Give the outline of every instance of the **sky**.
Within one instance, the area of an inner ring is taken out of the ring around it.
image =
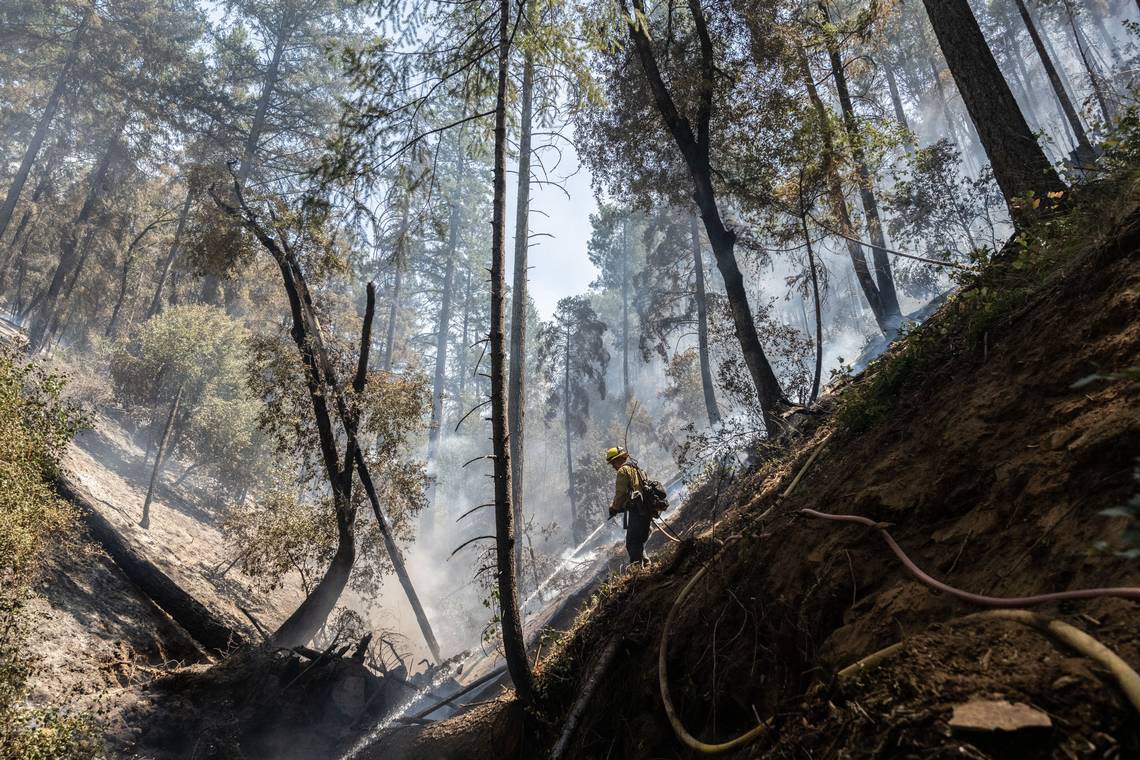
[[[576,152],[571,144],[562,142],[562,164],[556,168],[551,167],[551,179],[559,179],[563,189],[542,183],[532,182],[530,223],[531,233],[529,294],[543,320],[551,318],[559,298],[584,293],[599,273],[587,258],[587,244],[591,231],[589,216],[597,209],[588,169],[579,163]],[[507,275],[509,279],[513,270],[513,249],[517,186],[517,162],[509,165],[507,233],[508,247]],[[552,151],[540,151],[549,160],[553,155]]]

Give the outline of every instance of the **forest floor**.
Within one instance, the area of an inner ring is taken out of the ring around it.
[[[31,698],[32,703],[61,705],[96,716],[113,756],[128,756],[140,730],[135,717],[148,709],[147,689],[156,679],[177,672],[208,667],[212,660],[194,640],[133,584],[81,524],[49,558],[46,572],[26,607],[30,622],[29,653],[37,663]],[[93,426],[79,434],[64,456],[63,469],[92,495],[91,503],[139,555],[158,567],[212,611],[237,628],[254,634],[239,604],[269,628],[280,623],[302,598],[296,583],[287,583],[270,593],[255,593],[251,581],[235,567],[221,573],[232,558],[233,547],[222,537],[208,479],[192,474],[181,486],[173,487],[189,463],[175,460],[167,468],[152,507],[151,529],[143,531],[137,524],[151,472],[145,453],[113,410],[96,413]],[[6,322],[0,326],[0,342],[17,345],[21,333]]]
[[[524,720],[511,699],[480,705],[440,723],[391,731],[361,754],[360,758],[546,756],[604,645],[618,637],[619,656],[604,672],[565,756],[569,758],[684,758],[696,755],[679,742],[662,708],[657,667],[663,624],[681,589],[703,567],[707,571],[678,613],[669,636],[668,678],[678,716],[689,732],[705,742],[727,741],[767,720],[768,730],[729,757],[1140,757],[1140,718],[1106,670],[1038,632],[1011,622],[952,622],[979,609],[930,589],[908,574],[874,529],[811,519],[801,509],[860,515],[886,524],[907,553],[929,573],[961,589],[997,596],[1018,596],[1088,587],[1140,586],[1140,562],[1116,554],[1130,520],[1099,513],[1126,504],[1140,489],[1140,388],[1134,376],[1140,355],[1140,219],[1132,187],[1124,208],[1119,201],[1061,219],[1026,251],[1010,250],[920,329],[811,414],[790,451],[732,485],[724,513],[708,488],[694,497],[686,514],[697,537],[665,551],[651,570],[628,573],[602,586],[560,644],[544,649],[537,671],[541,691],[535,712]],[[1140,604],[1111,597],[1036,608],[1098,637],[1134,667],[1140,665]],[[955,709],[978,700],[1008,700],[1048,725],[1011,731],[971,730],[950,725]],[[832,673],[898,640],[903,649],[878,667],[839,683]],[[804,475],[788,498],[779,497],[801,471]]]

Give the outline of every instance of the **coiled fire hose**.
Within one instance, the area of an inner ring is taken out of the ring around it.
[[[956,619],[950,623],[995,620],[1007,620],[1027,625],[1060,641],[1109,670],[1135,709],[1140,713],[1140,675],[1109,648],[1090,635],[1062,621],[1052,619],[1021,609],[996,609]],[[814,518],[858,524],[877,529],[892,551],[910,572],[924,584],[971,603],[996,608],[1015,608],[1060,601],[1086,599],[1108,596],[1140,600],[1140,588],[1121,587],[1078,590],[1012,598],[984,596],[954,588],[928,575],[910,559],[881,524],[860,516],[830,514],[802,508],[801,513]],[[763,722],[747,732],[729,741],[720,743],[706,743],[691,735],[683,725],[672,702],[668,685],[667,658],[669,634],[674,620],[688,595],[705,575],[707,566],[700,569],[686,584],[675,600],[665,620],[659,647],[659,688],[666,715],[678,739],[689,748],[704,755],[720,754],[749,744],[767,731],[770,722]],[[876,652],[837,673],[841,681],[877,665],[902,649],[904,645],[900,642]]]

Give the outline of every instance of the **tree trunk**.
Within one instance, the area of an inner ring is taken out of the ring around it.
[[[824,153],[823,159],[830,203],[840,225],[856,279],[879,328],[884,335],[891,336],[891,326],[882,302],[877,285],[868,265],[862,246],[854,239],[854,229],[837,166],[837,155],[827,110],[817,89],[806,54],[801,48],[799,52],[799,62],[806,89],[820,125]]]
[[[975,126],[1012,215],[1016,217],[1023,211],[1021,201],[1032,194],[1043,200],[1051,192],[1067,192],[1067,188],[1046,157],[1020,111],[966,0],[922,0],[946,60]]]
[[[339,497],[334,497],[337,502],[337,528],[338,532],[337,549],[322,578],[292,614],[270,637],[270,643],[277,648],[289,648],[308,644],[328,619],[349,579],[356,555],[354,522],[355,511]]]
[[[246,137],[238,177],[239,186],[244,186],[256,164],[256,152],[265,126],[268,110],[278,81],[281,61],[289,39],[293,31],[291,13],[286,11],[282,17],[269,66],[262,84],[262,88],[250,130]]]
[[[180,386],[171,405],[158,448],[147,493],[144,501],[141,519],[139,525],[144,529],[150,529],[150,508],[163,467],[184,390],[184,386]]]
[[[874,193],[872,176],[867,164],[862,141],[849,92],[842,60],[837,47],[829,46],[829,54],[850,148],[859,178],[859,190],[867,226],[872,245],[874,269],[884,319],[889,329],[888,338],[894,337],[902,318],[894,283],[876,197]]]
[[[701,50],[699,101],[695,134],[689,119],[681,115],[662,76],[647,31],[630,15],[627,27],[660,114],[685,161],[694,185],[694,195],[719,270],[722,276],[738,342],[755,388],[768,435],[775,435],[778,420],[777,409],[787,401],[760,343],[743,280],[734,252],[736,233],[725,226],[720,214],[712,181],[712,168],[710,160],[710,142],[713,92],[715,88],[715,65],[712,41],[699,0],[688,0]],[[633,0],[634,8],[643,15],[645,11],[643,0]]]
[[[515,562],[516,527],[511,501],[511,469],[508,421],[507,360],[504,332],[506,169],[508,69],[510,50],[510,14],[512,3],[507,0],[499,0],[497,82],[494,137],[493,205],[491,260],[491,312],[489,338],[491,365],[491,418],[492,426],[497,576],[503,645],[506,663],[520,703],[525,706],[534,701],[533,678],[526,652],[517,594],[517,568]]]
[[[192,596],[156,566],[139,554],[112,524],[95,508],[95,500],[87,489],[67,475],[60,475],[55,482],[61,496],[77,506],[84,523],[91,534],[132,583],[166,613],[196,641],[215,655],[224,655],[232,648],[243,643],[242,634]]]
[[[193,197],[192,190],[188,187],[170,248],[158,274],[158,279],[149,309],[145,317],[149,319],[162,311],[162,295],[165,284],[177,256],[181,239],[192,203]]]
[[[406,261],[406,245],[408,229],[410,199],[404,198],[401,223],[398,234],[395,253],[393,257],[394,278],[390,300],[390,305],[385,346],[382,361],[382,368],[386,371],[390,371],[392,366],[392,360],[397,331],[397,322],[402,283],[402,274]]]
[[[153,229],[168,220],[158,219],[145,226],[135,237],[127,248],[120,273],[118,293],[112,315],[104,332],[104,336],[112,339],[116,337],[122,308],[125,302],[130,268],[134,260],[134,252],[144,237]]]
[[[432,401],[427,454],[427,470],[426,505],[430,515],[434,515],[434,510],[438,473],[438,455],[443,424],[443,401],[451,318],[451,307],[454,273],[454,260],[457,247],[460,221],[460,209],[457,202],[453,201],[450,206],[448,243],[442,292],[437,324],[435,363],[432,390]]]
[[[472,309],[472,272],[469,263],[466,267],[464,291],[462,326],[462,335],[459,354],[458,385],[456,396],[458,404],[457,415],[460,420],[466,411],[463,407],[466,391],[470,345],[470,317]]]
[[[1095,155],[1083,125],[1062,81],[1053,59],[1049,52],[1024,0],[1014,0],[1015,4],[1037,52],[1064,117],[1077,140],[1078,154],[1085,158],[1090,159]]]
[[[707,304],[698,215],[690,216],[690,231],[694,261],[695,290],[694,295],[697,317],[698,354],[702,384],[703,395],[710,426],[715,427],[721,422],[721,416],[716,401],[710,361],[708,339]]]
[[[361,452],[357,450],[356,461],[357,471],[372,507],[388,554],[399,582],[412,608],[422,634],[436,663],[443,661],[435,635],[410,578],[401,553],[393,538],[389,524],[382,511],[374,485]]]
[[[627,406],[631,398],[629,370],[629,308],[630,286],[629,262],[631,255],[631,246],[629,242],[629,231],[630,219],[628,211],[623,218],[623,242],[621,294],[622,302],[622,365],[623,399]]]
[[[526,325],[528,301],[529,214],[533,108],[534,68],[534,53],[528,48],[524,56],[521,95],[520,136],[514,252],[509,369],[509,394],[508,401],[512,473],[512,503],[516,531],[521,531],[525,525],[523,501],[525,451],[526,353]],[[515,570],[522,571],[522,540],[515,540]],[[533,13],[535,4],[528,2],[528,14]]]
[[[93,10],[89,9],[86,13],[77,30],[68,51],[64,64],[59,73],[52,91],[49,96],[34,133],[25,151],[20,164],[10,183],[4,203],[0,207],[0,239],[4,235],[21,193],[45,138],[58,107],[59,102],[66,87],[77,58],[82,40],[88,25]]]
[[[1092,90],[1100,111],[1104,125],[1108,127],[1112,122],[1113,112],[1102,84],[1102,79],[1095,63],[1088,55],[1088,42],[1078,24],[1070,0],[1063,0],[1069,22],[1070,31],[1069,40],[1083,64]]]
[[[62,336],[64,330],[60,330],[60,317],[62,311],[66,311],[69,317],[63,328],[69,324],[72,310],[68,305],[90,255],[97,230],[96,225],[90,225],[87,230],[80,246],[80,254],[74,270],[61,295],[62,304],[63,308],[57,308],[51,317],[42,343],[45,347],[51,344],[53,337]]]
[[[113,131],[107,147],[91,174],[89,188],[83,205],[73,224],[61,237],[61,256],[44,296],[38,314],[34,320],[30,334],[30,345],[33,351],[38,351],[45,343],[46,333],[54,313],[57,298],[73,268],[78,250],[81,231],[95,212],[106,189],[107,177],[113,159],[119,148],[119,139],[129,117],[129,110],[128,116],[123,118]]]
[[[800,218],[807,252],[814,304],[816,337],[814,375],[808,403],[814,403],[818,396],[821,382],[822,364],[822,306],[814,253],[807,221],[806,209],[803,208],[802,191],[801,187],[801,214]]]
[[[910,131],[909,124],[903,106],[893,65],[889,59],[885,54],[882,60],[883,64],[883,68],[887,81],[890,96],[896,120],[905,130]]]
[[[577,504],[577,494],[574,477],[570,404],[570,360],[572,343],[570,326],[566,325],[564,358],[563,406],[565,435],[565,450],[568,482],[567,493],[570,508],[572,533],[574,545],[578,545],[585,539],[585,524],[579,512]]]

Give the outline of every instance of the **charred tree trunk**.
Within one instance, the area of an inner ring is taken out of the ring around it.
[[[1079,154],[1090,159],[1095,155],[1083,125],[1066,89],[1053,59],[1049,52],[1024,0],[1014,0],[1020,15],[1041,61],[1062,113],[1076,139]]]
[[[818,396],[821,382],[823,349],[822,348],[822,306],[814,253],[807,221],[807,213],[803,200],[801,187],[801,212],[800,219],[806,247],[813,296],[816,334],[815,361],[813,380],[808,402],[809,404],[814,403]]]
[[[893,337],[902,319],[889,258],[885,250],[886,246],[877,200],[874,193],[873,179],[867,163],[860,133],[849,92],[844,66],[838,49],[832,44],[828,51],[852,157],[855,163],[859,181],[859,191],[868,230],[872,245],[872,258],[882,311],[882,321],[886,322],[889,332],[887,337]]]
[[[174,235],[169,251],[160,268],[154,294],[147,312],[146,316],[147,320],[161,312],[162,306],[162,296],[165,284],[178,254],[181,239],[193,200],[193,191],[188,187],[183,203]]]
[[[525,445],[526,361],[526,331],[527,325],[530,180],[531,168],[534,76],[534,54],[528,49],[524,56],[521,95],[520,136],[514,254],[509,369],[509,395],[508,399],[512,477],[512,506],[516,531],[521,531],[525,525],[523,500]],[[522,569],[522,540],[515,540],[515,562],[517,571]],[[534,12],[534,3],[528,3],[528,14]]]
[[[56,479],[56,486],[61,496],[76,505],[89,532],[133,584],[164,611],[196,641],[214,655],[224,655],[232,648],[244,642],[242,634],[192,596],[155,565],[140,555],[121,534],[96,508],[94,499],[86,489],[66,474]]]
[[[694,295],[697,317],[698,354],[702,384],[703,395],[710,426],[716,427],[722,420],[716,401],[709,352],[707,308],[703,257],[701,247],[699,224],[699,217],[694,214],[690,218],[690,231],[694,260],[694,272],[695,286]]]
[[[439,663],[443,661],[438,644],[429,620],[412,583],[401,553],[393,538],[389,524],[383,512],[371,477],[363,458],[363,454],[357,450],[357,471],[373,509],[386,550],[393,565],[393,569],[413,611],[423,636],[435,661]]]
[[[761,345],[741,273],[734,252],[736,234],[724,225],[717,203],[712,177],[710,154],[712,100],[715,87],[715,64],[713,47],[700,0],[687,0],[701,49],[700,85],[698,89],[697,124],[695,132],[688,118],[680,112],[663,78],[648,33],[631,14],[627,27],[658,110],[685,161],[694,185],[694,196],[719,270],[723,279],[737,338],[758,397],[766,429],[770,436],[776,433],[779,407],[786,403],[786,399]],[[633,0],[633,7],[641,14],[645,13],[643,0]]]
[[[0,207],[0,239],[4,235],[25,184],[58,108],[59,102],[70,78],[93,10],[88,10],[80,24],[69,48],[67,56],[59,73],[52,91],[49,96],[31,139],[26,148],[20,164],[10,183],[4,202]]]
[[[510,14],[512,3],[507,0],[499,0],[497,81],[494,134],[493,206],[491,260],[491,314],[489,336],[491,367],[491,416],[492,428],[497,577],[503,645],[506,663],[520,703],[527,706],[534,700],[534,682],[526,652],[517,594],[517,568],[515,562],[516,527],[511,501],[512,485],[508,417],[507,360],[504,330],[505,312],[505,235],[507,118],[506,107],[510,45]]]
[[[150,529],[150,508],[166,457],[184,391],[184,386],[180,386],[172,403],[166,420],[162,436],[157,451],[151,478],[143,506],[142,515],[139,525],[144,529]]]
[[[922,0],[944,55],[991,164],[996,179],[1015,217],[1023,211],[1020,201],[1031,194],[1045,200],[1049,193],[1067,192],[1067,188],[1045,155],[1021,113],[966,0]]]

